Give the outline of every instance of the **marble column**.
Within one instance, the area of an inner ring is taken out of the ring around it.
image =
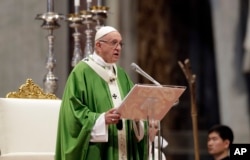
[[[133,71],[129,65],[133,62],[137,63],[137,32],[136,19],[137,1],[133,0],[127,0],[125,1],[107,1],[107,6],[111,8],[110,9],[109,12],[113,14],[108,14],[108,19],[107,17],[106,25],[110,25],[115,27],[119,30],[122,35],[123,39],[124,47],[122,50],[121,60],[119,62],[120,65],[124,68],[134,81],[136,84],[137,82],[137,76],[138,74]]]
[[[211,0],[212,16],[213,21],[214,39],[215,48],[216,56],[216,65],[217,71],[219,96],[220,116],[221,123],[228,125],[232,128],[235,134],[235,143],[250,143],[250,135],[249,112],[246,110],[248,109],[247,96],[246,82],[242,70],[242,63],[239,58],[241,49],[243,45],[240,40],[240,33],[241,35],[240,25],[239,20],[240,22],[240,1],[230,0],[225,1],[223,0]]]

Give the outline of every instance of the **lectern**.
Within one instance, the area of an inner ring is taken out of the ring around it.
[[[134,120],[143,120],[148,122],[148,142],[152,142],[157,131],[159,132],[160,128],[159,123],[179,99],[180,96],[182,95],[186,88],[185,86],[160,85],[137,84],[136,84],[124,99],[120,106],[119,105],[118,111],[121,115],[121,118],[125,119]],[[153,160],[154,160],[154,152],[152,152]],[[154,146],[151,147],[154,148]]]

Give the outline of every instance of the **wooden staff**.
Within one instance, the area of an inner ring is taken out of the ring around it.
[[[187,59],[184,61],[184,65],[183,63],[179,61],[178,63],[186,77],[187,80],[189,84],[191,99],[191,112],[192,122],[193,130],[194,148],[195,160],[199,160],[199,146],[198,135],[197,118],[197,114],[196,97],[196,75],[193,74],[191,70],[191,67],[189,59]]]

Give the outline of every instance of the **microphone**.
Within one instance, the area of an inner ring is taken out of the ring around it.
[[[117,125],[116,123],[116,127],[118,130],[122,130],[123,128],[123,123],[121,118],[120,121],[119,119]],[[113,113],[118,113],[116,111]]]
[[[131,63],[131,66],[133,70],[134,70],[149,80],[153,83],[158,86],[161,86],[161,84],[154,79],[144,71],[136,64],[135,63]]]
[[[122,120],[119,120],[117,124],[116,125],[116,126],[118,130],[122,130],[123,128],[123,124]]]
[[[158,86],[160,86],[162,85],[158,82],[144,71],[136,64],[135,63],[131,63],[131,68],[136,71],[136,72],[140,74],[149,80],[153,83]],[[176,100],[178,101],[174,103],[174,107],[175,106],[178,104],[179,104],[179,100]]]

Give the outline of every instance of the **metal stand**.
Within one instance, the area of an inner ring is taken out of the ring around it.
[[[80,45],[82,35],[79,31],[79,29],[83,26],[82,22],[82,18],[81,15],[76,13],[77,14],[70,14],[67,19],[71,24],[70,25],[71,28],[75,28],[74,29],[75,32],[73,33],[74,41],[74,50],[72,59],[71,64],[72,67],[74,67],[79,61],[83,59],[82,49],[81,48],[81,43]]]
[[[89,11],[84,10],[86,11],[81,11],[81,14],[82,22],[86,27],[85,31],[86,37],[86,41],[84,51],[84,57],[88,57],[87,56],[92,54],[93,52],[92,39],[92,35],[93,29],[92,31],[91,26],[94,22],[92,13]]]
[[[148,153],[148,160],[150,160],[150,152],[151,154],[151,160],[155,160],[155,151],[154,153],[155,145],[154,141],[156,133],[155,135],[155,133],[156,131],[159,137],[158,140],[158,145],[161,146],[159,139],[160,139],[160,121],[155,119],[154,114],[155,109],[154,104],[155,102],[156,104],[156,99],[151,98],[144,102],[144,103],[142,107],[146,107],[147,108],[148,116],[147,114],[148,131]],[[161,160],[161,151],[159,148],[158,153],[158,160]],[[150,145],[151,143],[151,147],[150,149]]]
[[[134,63],[132,63],[132,65],[134,68],[136,72],[137,72],[149,80],[157,86],[161,86],[162,85],[153,78],[145,72],[138,66]],[[161,148],[162,145],[160,140],[161,134],[160,120],[159,122],[158,120],[157,124],[156,126],[154,122],[153,124],[155,125],[152,127],[156,128],[157,126],[158,130],[158,144]],[[153,160],[154,160],[154,140],[152,143],[152,156]],[[158,152],[158,156],[159,160],[163,159],[162,158],[161,155],[160,151],[161,153],[161,149],[159,149]],[[154,110],[154,108],[152,108],[152,113]],[[149,121],[150,120],[152,119],[148,119],[148,123]]]
[[[46,67],[48,71],[45,76],[43,80],[44,84],[44,91],[47,93],[52,93],[54,94],[57,89],[58,85],[57,84],[58,79],[54,74],[53,72],[56,65],[56,61],[54,57],[54,42],[55,36],[53,35],[53,31],[61,26],[56,22],[60,19],[64,19],[64,16],[60,14],[50,11],[45,13],[36,15],[36,19],[41,20],[43,20],[43,24],[40,26],[44,29],[48,30],[48,37],[47,35],[49,49],[46,63]]]
[[[94,6],[92,7],[91,8],[91,12],[93,16],[93,18],[96,22],[96,28],[95,26],[96,31],[100,29],[104,24],[104,22],[107,18],[107,13],[109,9],[109,7],[105,6]]]

